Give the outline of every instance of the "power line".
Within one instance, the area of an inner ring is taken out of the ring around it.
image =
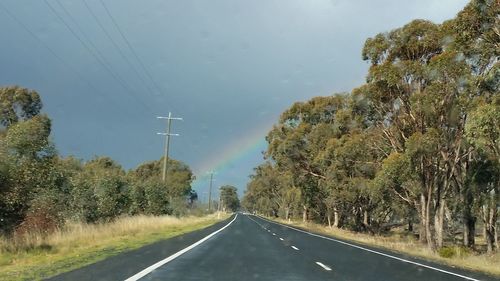
[[[42,46],[48,50],[50,54],[56,58],[60,63],[68,69],[79,79],[90,88],[93,92],[98,93],[104,96],[107,96],[108,100],[110,97],[105,92],[93,85],[89,80],[85,78],[85,76],[69,63],[62,57],[44,41],[33,31],[25,24],[6,6],[0,2],[0,6],[3,10],[9,17],[26,31],[34,39],[39,42]],[[115,110],[114,106],[111,110]]]
[[[152,76],[149,72],[140,58],[137,54],[127,38],[118,25],[114,18],[105,4],[102,0],[100,0],[101,3],[111,20],[123,39],[128,47],[135,57],[148,77],[152,82],[155,86],[157,90],[161,93],[162,91],[161,89],[152,77]]]
[[[66,67],[72,71],[77,77],[85,82],[93,91],[98,92],[102,92],[92,85],[88,80],[83,77],[83,75],[74,68],[61,57],[48,45],[42,40],[26,25],[18,18],[4,5],[0,2],[0,6],[4,11],[4,12],[8,15],[17,23],[29,34],[37,41],[43,46],[58,60]]]
[[[106,29],[102,23],[94,12],[88,4],[86,0],[82,0],[86,8],[92,16],[100,28],[118,51],[121,56],[127,63],[132,69],[145,86],[148,88],[149,92],[153,92],[153,91],[149,85],[143,78],[135,67],[128,58],[123,52],[121,48],[119,46]]]
[[[93,42],[89,38],[85,32],[83,30],[76,20],[62,4],[59,0],[55,0],[56,3],[60,6],[63,11],[68,17],[76,27],[86,41],[93,49],[101,61],[110,72],[112,72],[112,75],[119,79],[122,83],[126,84],[114,71],[111,66],[109,62]],[[127,85],[126,90],[130,90],[129,85]]]
[[[113,72],[108,67],[96,54],[82,39],[70,26],[64,19],[54,8],[47,0],[44,0],[45,3],[56,17],[61,21],[70,32],[82,45],[87,51],[87,52],[91,54],[98,63],[108,71],[110,75],[114,77],[121,85],[124,89],[128,90],[128,89]]]
[[[147,109],[150,108],[141,101],[143,100],[138,99],[119,77],[102,61],[82,39],[70,26],[58,12],[54,8],[47,0],[44,0],[45,3],[56,17],[59,19],[72,34],[84,47],[96,60],[126,91],[127,93],[135,99],[143,106]],[[56,0],[59,4],[60,3]]]

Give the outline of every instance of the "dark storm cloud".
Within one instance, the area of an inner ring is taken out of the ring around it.
[[[434,0],[412,1],[391,0],[371,1],[326,0],[236,1],[176,1],[154,0],[146,1],[116,0],[105,3],[155,81],[156,85],[150,80],[113,25],[99,1],[87,0],[88,4],[134,66],[135,70],[123,59],[81,1],[59,0],[74,19],[69,18],[55,0],[48,1],[64,18],[81,38],[85,39],[73,22],[77,22],[123,82],[125,88],[97,62],[43,1],[2,0],[3,4],[62,59],[63,64],[0,9],[0,85],[17,84],[38,90],[43,98],[46,111],[54,121],[53,137],[61,153],[87,159],[95,155],[109,155],[129,169],[144,161],[159,158],[162,151],[162,139],[154,134],[164,129],[164,124],[154,118],[170,111],[186,120],[174,123],[174,130],[182,135],[173,139],[172,156],[188,163],[199,173],[204,173],[199,165],[256,129],[270,127],[281,111],[297,100],[349,90],[363,82],[367,67],[360,59],[360,50],[366,38],[402,25],[414,18],[422,18],[440,22],[455,15],[465,4],[464,0]],[[217,184],[233,183],[243,189],[248,175],[261,158],[259,153],[234,161],[227,171],[220,171]],[[76,72],[70,70],[65,64],[70,65]]]

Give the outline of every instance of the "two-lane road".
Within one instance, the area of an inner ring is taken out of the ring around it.
[[[139,280],[302,280],[413,280],[496,280],[492,278],[420,261],[396,255],[309,233],[271,222],[255,216],[239,214],[227,227],[200,244],[155,269],[151,269]]]
[[[165,280],[186,281],[193,280],[208,281],[212,280],[223,281],[294,280],[313,281],[317,280],[366,281],[375,280],[379,281],[441,280],[445,281],[458,280],[500,280],[485,275],[444,266],[389,252],[327,237],[275,223],[259,217],[240,213],[226,221],[201,230],[158,242],[135,250],[118,255],[82,268],[53,277],[51,281],[69,280],[73,281],[94,280]]]

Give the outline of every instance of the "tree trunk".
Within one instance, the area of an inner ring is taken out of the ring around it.
[[[303,205],[303,222],[307,222],[307,206],[305,205]]]
[[[408,219],[408,232],[413,232],[413,222],[411,217],[409,218]]]
[[[494,228],[494,235],[495,245],[496,249],[499,249],[498,234],[498,225],[496,224]]]
[[[476,219],[472,212],[473,196],[471,193],[470,186],[463,186],[464,190],[461,196],[462,196],[461,201],[463,205],[463,211],[462,215],[463,225],[463,245],[466,247],[473,247],[475,244],[475,227]]]
[[[440,248],[443,246],[444,218],[444,213],[446,202],[445,200],[442,200],[434,217],[434,226],[436,239],[436,247]]]
[[[491,231],[493,230],[487,228],[486,233],[487,251],[488,253],[492,253],[494,250],[494,231]]]
[[[434,250],[435,250],[435,246],[432,232],[431,228],[431,224],[430,222],[431,216],[430,212],[431,208],[431,200],[423,195],[421,195],[422,199],[422,202],[425,210],[424,223],[425,233],[427,244],[429,249]],[[427,193],[430,194],[430,192]]]
[[[493,247],[492,236],[489,227],[489,208],[486,207],[488,206],[481,206],[482,210],[483,228],[483,232],[484,238],[487,244],[487,252],[490,253],[493,251]]]
[[[500,198],[496,189],[494,189],[489,194],[490,198],[488,198],[486,205],[482,206],[485,237],[487,244],[487,249],[488,253],[492,253],[497,247],[498,241],[496,227],[498,215],[498,203]]]
[[[485,220],[485,216],[483,216],[483,223],[482,232],[483,238],[486,242],[487,238],[487,225]]]
[[[340,226],[340,220],[339,213],[335,207],[334,212],[334,227],[339,228]]]
[[[420,205],[419,216],[420,220],[419,233],[419,239],[420,243],[425,244],[427,243],[426,223],[426,201],[424,196],[423,193],[420,197]]]
[[[288,220],[289,220],[289,212],[290,212],[289,208],[286,208],[285,211],[285,219]]]
[[[327,214],[328,227],[331,228],[332,228],[331,219],[331,213],[329,210]]]
[[[495,228],[496,222],[496,217],[497,207],[496,205],[494,206],[489,206],[487,210],[484,211],[488,214],[485,221],[487,249],[488,253],[492,253],[495,249],[496,241],[496,232]]]
[[[463,220],[463,243],[465,247],[473,247],[475,244],[475,226],[476,218],[471,215],[464,215]]]

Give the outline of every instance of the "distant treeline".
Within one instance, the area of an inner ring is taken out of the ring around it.
[[[70,157],[60,157],[50,137],[51,129],[51,121],[46,115],[41,113],[42,105],[41,98],[37,92],[20,87],[10,87],[0,88],[0,233],[5,235],[35,231],[48,232],[62,226],[68,220],[91,223],[109,221],[119,216],[141,214],[161,215],[166,214],[181,215],[186,214],[198,195],[190,188],[194,177],[188,165],[169,158],[167,183],[160,180],[162,159],[142,164],[130,171],[125,171],[118,163],[107,157],[98,157],[86,162]]]
[[[361,57],[371,65],[365,83],[350,92],[296,103],[282,114],[280,120],[267,135],[268,146],[265,163],[255,168],[242,203],[246,209],[268,215],[285,218],[302,216],[304,220],[312,220],[336,227],[371,233],[383,233],[395,227],[405,227],[410,232],[417,230],[420,241],[433,250],[447,243],[459,243],[467,247],[474,247],[476,232],[484,235],[489,252],[498,248],[498,224],[500,173],[500,1],[473,0],[453,19],[437,24],[424,20],[414,20],[400,28],[379,34],[366,40]]]

